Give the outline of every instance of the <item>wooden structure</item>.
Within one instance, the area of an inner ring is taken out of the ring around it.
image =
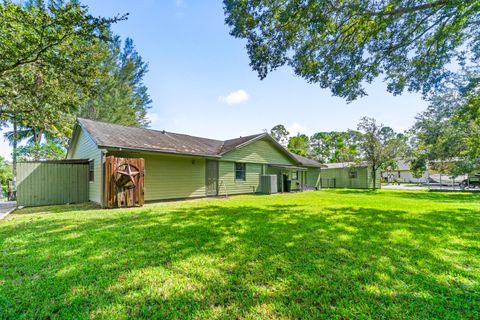
[[[105,164],[105,207],[109,208],[120,207],[142,206],[144,203],[144,158],[123,158],[111,156],[107,156]]]
[[[56,161],[45,161],[23,162],[17,163],[17,206],[35,206],[59,204],[88,202],[88,190],[89,186],[88,165],[88,160],[60,160]]]

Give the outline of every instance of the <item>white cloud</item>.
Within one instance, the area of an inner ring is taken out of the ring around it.
[[[309,130],[300,124],[296,122],[293,122],[287,129],[288,132],[289,130],[290,136],[295,136],[298,134],[308,134]]]
[[[147,112],[147,118],[150,122],[151,125],[152,123],[152,125],[158,122],[159,122],[160,118],[160,116],[156,113],[151,112]]]
[[[218,99],[219,102],[229,104],[229,105],[236,104],[250,100],[249,99],[249,95],[245,90],[241,89],[240,88],[239,90],[232,92],[226,96],[220,96]]]

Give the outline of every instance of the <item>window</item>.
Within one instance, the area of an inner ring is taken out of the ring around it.
[[[357,178],[357,171],[351,171],[349,172],[349,176],[352,180],[353,179]]]
[[[94,160],[90,160],[89,163],[89,181],[92,182],[94,181]]]
[[[291,179],[294,180],[298,180],[298,171],[292,171]]]
[[[245,181],[246,179],[246,164],[244,163],[235,163],[235,180],[238,181]]]

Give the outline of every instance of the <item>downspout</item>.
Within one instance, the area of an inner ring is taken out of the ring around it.
[[[101,149],[101,161],[100,168],[101,186],[100,191],[101,189],[101,207],[104,208],[105,208],[105,194],[106,196],[105,188],[106,190],[105,181],[106,181],[105,176],[105,171],[106,155],[108,151],[105,149]]]

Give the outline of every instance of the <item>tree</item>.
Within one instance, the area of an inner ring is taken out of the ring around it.
[[[410,170],[412,174],[413,177],[418,179],[422,177],[424,173],[428,170],[427,162],[425,158],[415,158],[411,160],[410,165]]]
[[[82,117],[130,126],[146,127],[149,123],[147,116],[147,111],[150,107],[151,101],[147,88],[143,82],[143,78],[148,71],[148,64],[144,62],[136,50],[131,39],[127,38],[122,51],[121,46],[121,42],[118,37],[114,37],[114,41],[110,43],[100,43],[97,49],[104,52],[104,57],[101,62],[102,72],[108,75],[108,76],[98,81],[93,88],[94,94],[80,108],[79,115]]]
[[[478,63],[480,55],[480,36],[478,32],[478,23],[480,16],[480,2],[476,0],[367,0],[363,1],[353,0],[338,1],[326,0],[303,1],[299,0],[224,0],[226,23],[231,29],[231,36],[248,40],[246,46],[251,66],[263,80],[269,72],[285,65],[291,66],[296,74],[311,83],[317,83],[323,88],[330,88],[333,94],[345,98],[350,101],[366,94],[363,84],[370,83],[379,76],[383,76],[388,85],[388,92],[399,94],[405,89],[427,93],[439,87],[452,74],[446,66],[453,61]]]
[[[112,18],[94,17],[88,13],[88,7],[80,5],[78,1],[35,0],[29,1],[24,5],[8,0],[1,0],[0,5],[0,16],[2,20],[0,27],[0,78],[6,76],[9,72],[19,67],[36,63],[40,61],[53,66],[57,66],[57,71],[62,71],[61,66],[68,70],[71,62],[71,51],[65,51],[66,47],[87,41],[96,41],[103,30],[113,23],[126,19],[128,14]],[[78,55],[82,56],[81,50],[75,50]]]
[[[16,130],[8,131],[4,135],[11,145],[13,145],[23,141],[27,143],[20,147],[14,147],[14,164],[16,165],[17,158],[21,161],[27,161],[50,160],[61,159],[65,157],[68,140],[64,133],[56,132],[52,128],[38,127],[33,128],[20,125]],[[67,124],[65,127],[69,127]]]
[[[36,142],[32,142],[18,148],[17,152],[19,161],[28,161],[51,160],[55,160],[65,158],[66,154],[66,149],[62,145],[55,141],[48,140],[40,143]]]
[[[303,134],[297,134],[297,136],[290,137],[288,143],[288,150],[296,154],[303,156],[307,156],[309,151],[309,139],[307,135]]]
[[[11,180],[12,178],[12,166],[6,159],[1,156],[0,157],[0,185],[2,186],[6,185],[7,181]],[[1,187],[0,189],[0,193],[2,191]]]
[[[25,127],[46,129],[68,137],[72,127],[66,124],[71,123],[82,101],[88,97],[94,84],[101,78],[98,50],[95,50],[97,42],[109,40],[106,32],[110,24],[125,19],[127,15],[111,18],[96,18],[88,14],[88,7],[80,5],[78,1],[34,0],[28,1],[24,4],[7,0],[2,0],[0,6],[0,123],[12,122],[16,128],[17,123]],[[13,170],[15,175],[16,152],[13,154]]]
[[[414,149],[414,161],[423,164],[434,162],[441,173],[449,174],[453,177],[473,172],[479,165],[480,150],[478,144],[478,138],[480,134],[480,117],[478,116],[479,100],[478,76],[474,74],[467,74],[453,86],[434,95],[431,99],[427,110],[416,117],[416,122],[411,130]]]
[[[39,115],[42,120],[48,119],[43,111],[57,109],[61,112],[68,111],[79,97],[88,95],[92,86],[99,77],[99,66],[95,43],[109,39],[105,32],[110,24],[126,18],[124,16],[111,19],[103,18],[95,18],[88,14],[87,7],[81,5],[76,1],[49,1],[45,0],[29,1],[24,5],[5,0],[0,3],[0,15],[2,19],[0,26],[0,120],[11,120],[13,115],[20,116],[27,116],[31,119]],[[42,97],[53,97],[48,101],[53,102],[57,98],[68,96],[63,102],[73,101],[71,103],[43,104],[43,109],[38,106],[32,107],[31,102],[27,98],[34,97],[33,91],[37,90],[40,85],[43,90]]]
[[[358,147],[359,133],[352,130],[345,132],[319,132],[313,135],[310,139],[312,153],[317,160],[323,163],[350,162],[355,161],[358,157]]]
[[[359,146],[365,160],[368,161],[371,169],[373,184],[373,189],[376,190],[376,185],[377,171],[384,165],[390,161],[398,158],[406,151],[406,136],[397,133],[392,129],[376,122],[374,118],[363,117],[357,127],[362,134],[361,140]]]
[[[280,124],[279,124],[275,126],[270,130],[270,135],[278,142],[284,146],[288,144],[289,136],[290,133],[287,130],[284,125]]]

